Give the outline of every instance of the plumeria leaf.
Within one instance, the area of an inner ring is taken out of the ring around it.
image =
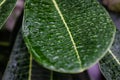
[[[97,62],[102,58],[110,47],[113,41],[115,32],[115,28],[113,23],[111,19],[105,9],[95,0],[88,0],[90,1],[82,0],[27,0],[25,4],[24,22],[23,25],[22,30],[25,42],[27,46],[29,51],[32,55],[35,60],[46,68],[55,71],[65,73],[78,73],[84,71]]]

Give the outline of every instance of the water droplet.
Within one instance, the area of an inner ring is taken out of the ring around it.
[[[57,60],[59,57],[60,56],[57,56],[53,57],[53,60]]]
[[[58,70],[63,72],[66,71],[62,68],[61,68]]]
[[[50,69],[54,70],[54,66],[49,66]]]
[[[101,45],[98,45],[95,47],[100,48]]]

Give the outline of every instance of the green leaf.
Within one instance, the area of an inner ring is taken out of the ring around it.
[[[107,80],[120,80],[120,31],[117,30],[117,31],[116,35],[115,40],[111,49],[112,50],[108,52],[106,56],[105,54],[105,56],[100,62],[100,67],[102,72]]]
[[[12,11],[15,6],[17,0],[0,0],[0,29],[1,29],[6,21],[6,20],[11,13]]]
[[[90,1],[84,0],[34,0],[27,0],[26,2],[23,27],[22,28],[23,33],[25,42],[30,52],[35,60],[46,68],[52,70],[65,73],[76,73],[81,72],[87,69],[94,64],[103,57],[112,44],[115,32],[115,28],[110,17],[103,7],[95,0],[88,0]]]

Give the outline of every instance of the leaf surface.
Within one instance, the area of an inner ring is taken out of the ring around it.
[[[11,13],[12,11],[15,6],[17,0],[0,0],[0,29],[1,29],[6,21],[6,20]]]
[[[100,59],[100,67],[102,72],[106,78],[108,80],[120,80],[120,31],[117,30],[117,31],[116,35],[115,40],[112,47],[110,52],[106,53],[108,54],[106,55],[105,56],[101,61]]]
[[[34,59],[45,67],[51,70],[52,70],[65,73],[76,73],[81,72],[88,68],[94,64],[104,56],[107,50],[111,45],[114,37],[115,32],[115,28],[110,17],[103,7],[95,0],[88,0],[90,1],[82,0],[33,0],[28,0],[26,1],[24,21],[22,29],[25,41],[28,48]]]

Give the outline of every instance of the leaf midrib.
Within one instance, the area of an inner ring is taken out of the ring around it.
[[[76,44],[74,40],[70,30],[63,16],[61,11],[60,10],[56,1],[54,0],[52,0],[53,3],[58,13],[61,18],[61,19],[63,22],[65,26],[70,37],[72,43],[75,51],[76,53],[77,58],[79,61],[81,66],[81,61],[80,56],[77,49]]]
[[[7,0],[3,0],[0,4],[1,7],[5,2]]]

